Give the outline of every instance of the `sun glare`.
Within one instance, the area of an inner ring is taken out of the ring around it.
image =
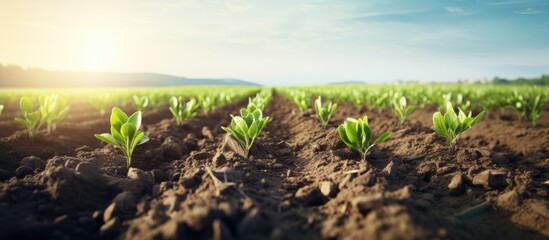
[[[115,63],[116,59],[117,42],[115,37],[112,33],[104,31],[90,31],[86,33],[82,45],[80,59],[82,68],[89,70],[106,70],[113,67]]]

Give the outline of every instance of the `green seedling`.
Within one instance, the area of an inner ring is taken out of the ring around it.
[[[372,138],[372,132],[369,126],[367,116],[364,116],[363,119],[359,119],[349,118],[342,124],[338,128],[338,132],[341,139],[347,146],[357,151],[362,154],[362,159],[365,160],[367,155],[372,147],[387,140],[391,137],[393,133],[389,131],[384,133],[375,140],[376,141],[371,142]]]
[[[175,97],[171,97],[170,101],[170,105],[169,109],[173,115],[176,120],[177,124],[180,125],[183,121],[184,120],[190,119],[196,116],[196,110],[197,110],[199,106],[196,100],[196,99],[193,98],[186,103],[180,98],[179,99]]]
[[[337,104],[332,104],[332,102],[330,101],[323,105],[322,104],[320,95],[315,102],[314,104],[314,108],[317,116],[320,121],[322,126],[324,127],[328,124],[329,120],[337,107]]]
[[[133,103],[136,110],[142,112],[149,107],[149,97],[147,96],[141,96],[141,97],[134,95],[133,98]]]
[[[543,107],[544,103],[542,100],[541,95],[537,95],[532,98],[526,98],[522,95],[515,93],[511,99],[511,105],[513,109],[521,119],[525,119],[529,121],[534,125],[535,125],[541,114]]]
[[[1,116],[4,109],[4,105],[0,105],[0,116]]]
[[[95,95],[91,97],[90,102],[97,110],[99,110],[101,116],[104,116],[107,110],[110,106],[112,106],[113,99],[112,99],[110,94],[106,93],[105,94]]]
[[[14,118],[17,122],[26,127],[30,139],[33,140],[36,132],[39,128],[39,126],[41,119],[41,114],[39,110],[33,111],[34,105],[32,99],[28,97],[22,97],[20,100],[20,107],[21,113],[23,117],[21,118]]]
[[[446,112],[443,116],[440,111],[433,114],[433,122],[436,132],[441,136],[447,139],[450,143],[451,151],[454,152],[456,143],[459,137],[466,131],[476,124],[484,115],[484,110],[475,117],[473,117],[471,112],[467,115],[460,109],[458,108],[459,112],[460,113],[456,114],[451,103],[447,101],[446,108]]]
[[[304,94],[297,94],[295,95],[294,95],[293,99],[296,104],[301,111],[302,112],[308,111],[307,110],[309,106],[309,98]]]
[[[213,95],[209,96],[202,96],[200,99],[200,104],[202,109],[204,113],[207,113],[212,110],[215,109],[216,97]]]
[[[132,154],[136,146],[147,142],[149,139],[144,133],[139,130],[141,123],[142,113],[138,111],[128,117],[123,111],[116,107],[113,107],[110,119],[111,127],[111,133],[95,134],[94,136],[98,139],[122,150],[127,159],[127,167],[129,168],[131,164]]]
[[[57,123],[63,120],[67,115],[70,109],[68,105],[66,100],[56,95],[41,95],[39,98],[39,102],[40,106],[39,110],[41,114],[41,119],[39,127],[46,123],[48,133],[51,133],[51,131],[56,129]]]
[[[392,100],[391,105],[393,111],[397,116],[401,124],[404,122],[407,117],[415,111],[415,106],[407,106],[407,101],[405,97],[401,97],[398,101],[395,99]]]
[[[261,110],[257,109],[249,113],[247,109],[241,109],[241,116],[235,116],[231,115],[232,120],[228,127],[222,127],[222,129],[228,133],[237,140],[244,150],[247,157],[255,139],[261,132],[267,123],[271,121],[271,118],[267,117],[263,117]]]

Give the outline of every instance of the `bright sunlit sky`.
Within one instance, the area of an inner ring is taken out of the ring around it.
[[[520,76],[533,77],[549,73],[549,0],[404,0],[400,1],[382,0],[345,1],[341,0],[198,0],[84,1],[62,0],[54,1],[0,0],[0,63],[56,70],[74,70],[124,72],[154,72],[189,77],[222,78],[236,78],[268,85],[306,84],[345,81],[388,82],[397,80],[450,81],[462,79],[499,76],[512,78]]]

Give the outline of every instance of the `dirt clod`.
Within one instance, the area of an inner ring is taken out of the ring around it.
[[[297,190],[295,194],[295,198],[301,203],[306,206],[311,206],[320,205],[326,202],[326,198],[321,192],[318,186],[314,185],[308,185]]]
[[[29,156],[22,159],[20,165],[28,167],[34,170],[35,169],[44,170],[46,166],[46,162],[40,158],[35,156]]]
[[[484,187],[486,190],[501,189],[505,186],[505,172],[488,170],[486,170],[481,172],[474,176],[472,182],[474,185],[478,185]]]

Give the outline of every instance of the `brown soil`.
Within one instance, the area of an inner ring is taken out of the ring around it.
[[[127,170],[125,160],[120,151],[100,143],[92,134],[108,131],[108,116],[102,117],[89,105],[76,105],[69,116],[50,137],[42,130],[32,144],[25,133],[12,119],[17,115],[17,105],[7,106],[0,120],[0,239],[322,239],[549,239],[549,116],[546,110],[537,126],[518,121],[511,111],[495,111],[462,137],[455,153],[451,153],[445,141],[433,132],[431,119],[434,108],[418,110],[400,127],[392,112],[355,108],[349,104],[341,103],[327,128],[322,128],[312,112],[302,113],[286,99],[276,94],[264,113],[273,118],[255,144],[248,158],[243,158],[228,149],[221,129],[247,100],[236,102],[177,126],[167,109],[150,110],[144,114],[144,130],[152,141],[137,147],[131,169]],[[395,132],[392,138],[376,147],[364,162],[338,139],[336,127],[347,117],[361,117],[367,113],[376,136],[387,130]]]

